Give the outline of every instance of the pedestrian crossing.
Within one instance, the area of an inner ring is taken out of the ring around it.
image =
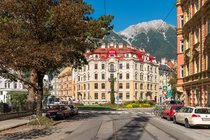
[[[136,112],[128,111],[82,111],[80,112],[86,114],[84,113],[98,114],[113,114],[111,115],[117,114],[115,115],[124,114],[139,115],[156,116],[152,113],[154,112],[138,112],[134,111]]]

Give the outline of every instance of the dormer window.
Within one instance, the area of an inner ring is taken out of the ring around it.
[[[99,54],[98,56],[96,53],[95,58],[99,58]]]

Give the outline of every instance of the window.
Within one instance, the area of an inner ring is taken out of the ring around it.
[[[98,69],[98,64],[95,64],[95,69]]]
[[[184,76],[184,66],[182,66],[184,65],[180,66],[180,78],[183,78]]]
[[[83,98],[86,99],[86,94],[85,92]]]
[[[94,95],[94,99],[98,99],[98,93],[95,93]]]
[[[10,88],[10,83],[8,81],[8,88]]]
[[[149,90],[149,84],[147,84],[147,90]]]
[[[148,72],[150,67],[148,65],[147,70]]]
[[[88,73],[88,80],[90,80],[90,75]]]
[[[95,74],[95,80],[99,79],[98,78],[98,74]]]
[[[101,79],[105,79],[105,74],[102,74],[101,77]]]
[[[114,64],[112,62],[110,65],[110,71],[114,71]]]
[[[195,33],[194,38],[195,36],[194,40],[195,44],[199,42],[199,30],[198,27],[195,31]]]
[[[7,83],[5,82],[4,86],[5,84],[5,88],[7,88]]]
[[[94,86],[95,89],[98,89],[98,83],[95,83]]]
[[[140,95],[140,99],[143,99],[143,92],[141,92]]]
[[[194,8],[195,6],[195,14],[199,9],[199,4],[198,0],[195,0],[194,4],[195,4]]]
[[[135,70],[137,70],[137,64],[135,64]]]
[[[119,69],[122,69],[123,68],[123,64],[119,64]]]
[[[101,98],[101,99],[105,99],[105,93],[102,93]]]
[[[126,64],[126,69],[129,69],[129,63]]]
[[[143,74],[141,72],[140,76],[140,80],[143,80]]]
[[[135,89],[139,88],[138,87],[138,83],[135,83]]]
[[[180,43],[180,53],[183,53],[184,51],[184,40],[181,40]]]
[[[14,82],[14,89],[17,89],[17,84],[18,83]]]
[[[126,79],[129,79],[129,73],[126,73]]]
[[[88,91],[90,89],[90,85],[88,83]]]
[[[84,86],[84,90],[86,90],[86,85],[84,84],[83,88]]]
[[[0,95],[3,95],[3,91],[0,91]]]
[[[119,79],[123,79],[123,74],[121,72],[119,75]]]
[[[105,83],[102,83],[101,86],[102,89],[105,89]]]
[[[180,16],[180,23],[181,29],[184,25],[184,17],[182,16]]]
[[[119,83],[119,89],[123,89],[123,83]]]
[[[143,84],[140,84],[140,89],[143,89]]]
[[[143,65],[140,65],[140,70],[143,71]]]
[[[135,80],[137,80],[137,78],[138,74],[136,72],[135,76]]]
[[[151,84],[150,87],[151,91],[153,89]]]
[[[119,99],[122,100],[123,100],[123,93],[119,93]]]
[[[155,84],[155,90],[157,90],[157,86]]]
[[[128,83],[126,83],[126,89],[129,89],[130,88],[130,84]]]
[[[130,92],[126,93],[126,99],[130,99],[130,93],[128,93]]]
[[[110,77],[111,79],[114,78],[114,74],[110,74]]]
[[[103,69],[105,69],[105,64],[102,64],[101,67]]]

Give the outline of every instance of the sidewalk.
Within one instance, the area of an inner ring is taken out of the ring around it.
[[[1,131],[11,128],[17,127],[25,124],[29,122],[29,117],[22,117],[20,118],[10,119],[8,120],[0,121],[0,131]]]

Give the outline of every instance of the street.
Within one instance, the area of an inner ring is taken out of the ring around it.
[[[5,140],[17,140],[21,139],[46,140],[54,139],[59,140],[118,140],[210,140],[210,129],[203,127],[197,127],[189,129],[185,128],[183,125],[175,124],[174,125],[172,121],[168,121],[159,117],[154,116],[151,109],[130,109],[118,111],[119,110],[107,111],[100,111],[84,110],[80,110],[80,115],[62,121],[57,125],[47,128],[43,128],[33,129],[29,131],[24,131],[25,127],[17,128],[20,132],[15,133],[11,134],[9,133],[5,135],[0,135],[0,139]]]
[[[75,130],[64,139],[66,140],[70,139],[81,140],[106,140],[104,139],[111,140],[189,140],[187,139],[196,140],[210,140],[210,133],[209,129],[205,128],[201,128],[197,127],[193,129],[186,129],[184,126],[175,124],[171,121],[170,122],[166,120],[160,118],[153,115],[150,109],[146,109],[139,112],[139,110],[120,111],[116,111],[92,112],[95,116],[82,124]]]

